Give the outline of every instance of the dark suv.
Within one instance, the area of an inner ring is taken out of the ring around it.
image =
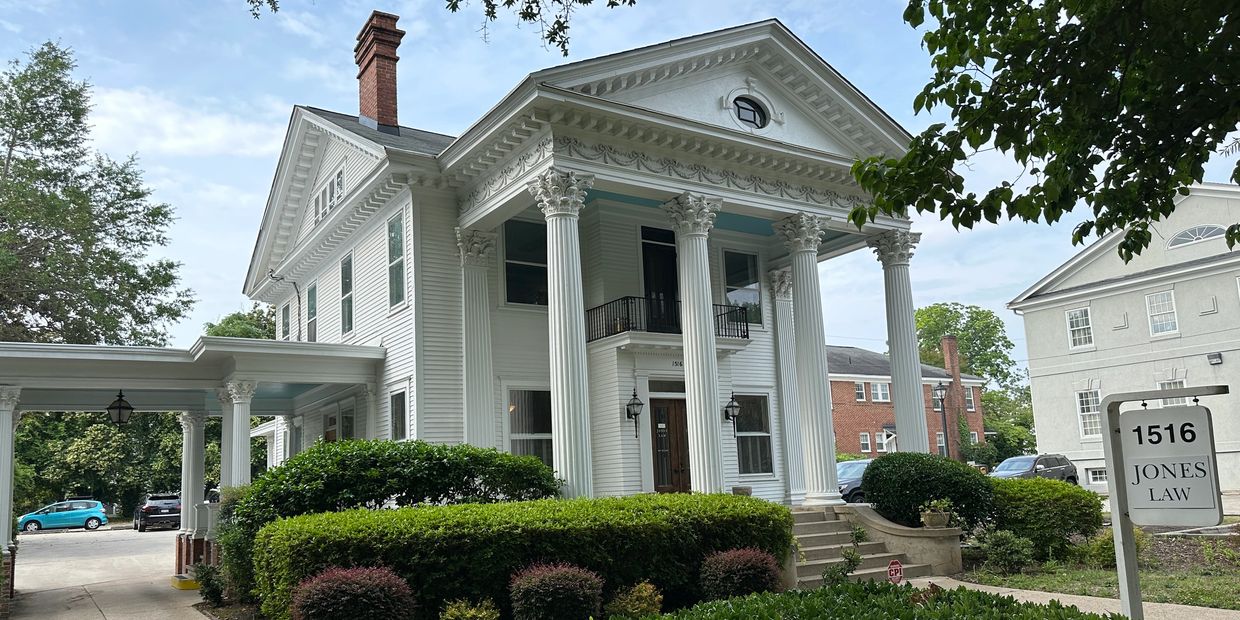
[[[178,494],[170,493],[166,494],[149,494],[141,505],[134,510],[133,528],[141,532],[146,530],[149,525],[162,525],[179,528],[181,515],[181,502]]]
[[[990,476],[1000,478],[1027,478],[1042,477],[1060,480],[1077,485],[1079,478],[1076,467],[1065,456],[1050,454],[1041,455],[1027,455],[1008,458],[995,467]]]

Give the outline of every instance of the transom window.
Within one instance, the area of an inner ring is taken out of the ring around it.
[[[766,110],[756,101],[748,97],[741,97],[734,98],[734,111],[739,121],[754,128],[760,129],[766,126],[769,120]]]
[[[725,280],[725,294],[728,304],[745,308],[747,322],[753,324],[762,324],[761,300],[758,269],[758,258],[755,254],[725,251],[724,256]]]
[[[340,263],[341,283],[341,334],[351,333],[354,327],[353,282],[353,254],[349,253]]]
[[[1147,308],[1149,318],[1150,332],[1152,336],[1157,335],[1178,332],[1178,326],[1174,295],[1174,291],[1164,291],[1146,296]]]
[[[1068,310],[1066,313],[1070,348],[1078,348],[1091,346],[1095,343],[1093,341],[1090,309],[1087,307]]]
[[[741,406],[740,414],[736,421],[736,434],[739,470],[741,474],[756,474],[773,473],[773,463],[770,424],[767,397],[763,395],[735,395],[736,402]]]
[[[509,390],[510,440],[510,450],[512,454],[536,456],[548,466],[552,466],[552,448],[553,444],[551,404],[551,392],[547,390],[516,390]]]
[[[506,299],[508,303],[536,305],[548,305],[546,228],[544,224],[518,220],[510,220],[504,223],[504,244]]]
[[[889,384],[884,382],[872,382],[870,385],[871,397],[874,402],[889,402],[890,400]]]
[[[405,300],[405,288],[406,282],[404,262],[404,237],[403,214],[398,214],[388,221],[387,227],[389,308],[402,304]]]
[[[1158,390],[1164,390],[1185,388],[1185,380],[1176,379],[1178,380],[1162,381],[1158,382]],[[1178,406],[1183,406],[1187,404],[1187,398],[1165,398],[1160,400],[1163,407]]]
[[[1173,236],[1168,242],[1168,248],[1174,248],[1202,241],[1219,237],[1225,235],[1225,229],[1219,226],[1213,225],[1203,225],[1190,228],[1180,232]]]
[[[1085,390],[1076,392],[1080,431],[1083,438],[1096,438],[1101,436],[1100,397],[1098,390]]]
[[[866,397],[865,382],[855,382],[855,397],[857,401],[865,401]]]
[[[871,452],[870,434],[869,432],[862,432],[859,434],[859,438],[860,452],[867,453]]]

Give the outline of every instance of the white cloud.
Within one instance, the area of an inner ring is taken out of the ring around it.
[[[321,46],[326,43],[328,39],[323,21],[312,13],[282,10],[275,14],[278,26],[282,29],[301,38],[315,46]]]
[[[0,28],[6,30],[15,34],[19,34],[22,30],[20,26],[14,23],[4,20],[0,20]]]
[[[219,100],[191,105],[177,101],[162,93],[146,88],[129,89],[95,88],[93,98],[94,139],[98,148],[115,156],[130,153],[196,156],[217,155],[242,156],[264,156],[278,153],[286,126],[268,114],[268,107],[249,106],[251,115],[227,112]]]

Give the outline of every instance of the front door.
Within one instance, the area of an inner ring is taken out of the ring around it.
[[[652,399],[651,406],[653,413],[651,417],[654,475],[654,488],[658,493],[690,492],[689,464],[687,431],[686,405],[684,400],[676,399]]]
[[[642,248],[643,274],[645,293],[647,330],[651,332],[668,333],[680,333],[677,262],[674,232],[668,230],[646,227],[642,227]]]

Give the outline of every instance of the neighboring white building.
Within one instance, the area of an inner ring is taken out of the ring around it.
[[[1083,485],[1105,492],[1107,475],[1103,459],[1099,402],[1112,393],[1221,384],[1232,387],[1232,395],[1202,398],[1201,403],[1212,408],[1221,488],[1240,489],[1240,386],[1240,253],[1228,249],[1224,236],[1227,226],[1240,221],[1240,187],[1205,183],[1179,199],[1173,216],[1151,224],[1152,241],[1147,249],[1125,265],[1115,250],[1123,232],[1112,233],[1087,248],[1007,304],[1025,319],[1035,423],[1039,451],[1067,455],[1081,471]],[[1154,401],[1147,406],[1159,407],[1183,402]]]

